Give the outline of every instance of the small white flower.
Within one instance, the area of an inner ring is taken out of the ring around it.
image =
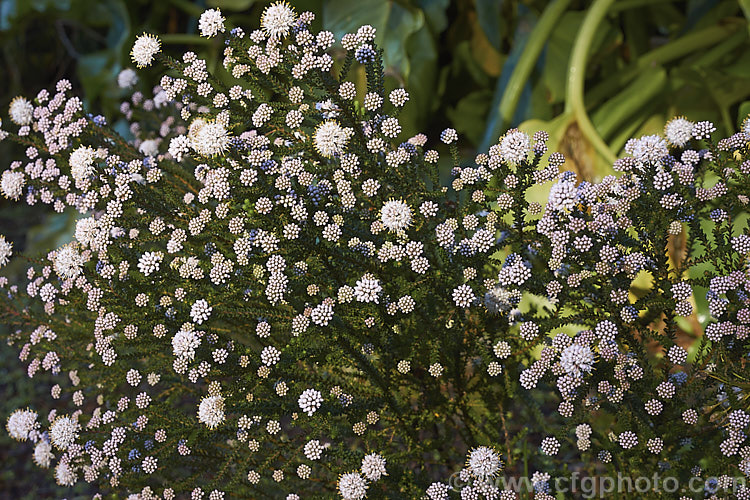
[[[158,148],[160,140],[158,139],[149,139],[142,142],[138,148],[141,153],[147,156],[154,156],[158,155]]]
[[[339,480],[339,491],[344,500],[361,500],[366,497],[368,486],[366,479],[359,472],[350,472],[342,475]]]
[[[63,246],[55,252],[53,262],[55,271],[61,279],[72,279],[81,274],[84,263],[84,259],[78,249],[78,245],[74,243],[70,243]]]
[[[5,236],[0,235],[0,267],[4,266],[8,263],[10,258],[12,255],[12,249],[13,243],[6,240]]]
[[[69,157],[70,172],[77,185],[79,185],[89,178],[94,172],[94,167],[96,156],[96,151],[92,148],[88,146],[81,146],[73,151]]]
[[[558,211],[567,211],[571,210],[575,207],[577,195],[577,189],[574,182],[569,180],[561,180],[553,185],[550,191],[548,199],[548,207],[553,210]]]
[[[136,71],[131,68],[126,68],[119,73],[117,78],[118,86],[123,89],[128,88],[134,87],[137,83],[138,79]]]
[[[389,97],[390,102],[395,106],[400,107],[404,105],[409,99],[409,93],[404,89],[400,88],[394,90],[390,92]]]
[[[694,123],[683,117],[677,117],[668,121],[665,126],[665,135],[668,142],[672,145],[678,147],[683,147],[692,139]]]
[[[320,407],[323,400],[322,395],[320,392],[314,389],[307,389],[299,396],[298,403],[303,412],[307,413],[308,416],[312,416],[317,410]]]
[[[507,163],[517,164],[526,159],[531,148],[530,139],[528,135],[516,129],[512,129],[507,132],[500,141],[500,155]]]
[[[13,200],[18,200],[21,195],[22,195],[26,180],[23,172],[10,170],[4,171],[0,180],[0,192],[6,197]]]
[[[174,336],[172,340],[173,354],[179,358],[182,358],[190,360],[194,359],[195,355],[195,349],[199,346],[201,341],[196,332],[192,331],[179,330]]]
[[[579,377],[586,373],[590,373],[594,364],[594,355],[589,347],[576,344],[572,344],[563,350],[560,357],[560,364],[565,372],[569,375],[575,377]]]
[[[313,308],[310,318],[314,324],[321,326],[327,326],[333,317],[334,313],[333,309],[331,305],[324,303],[322,303]]]
[[[45,439],[40,439],[37,443],[34,450],[33,459],[36,464],[41,468],[48,468],[51,464],[52,459],[54,459],[54,455],[52,452],[52,447],[49,441]]]
[[[202,324],[203,322],[207,321],[211,314],[212,310],[207,301],[203,299],[199,299],[192,305],[190,314],[193,321],[198,324]]]
[[[55,419],[50,428],[49,434],[52,444],[60,450],[66,450],[69,446],[73,444],[78,437],[78,432],[81,426],[74,420],[66,415]]]
[[[285,38],[296,21],[296,15],[292,7],[284,1],[277,1],[266,8],[263,13],[261,19],[261,27],[270,40],[277,40],[281,38]]]
[[[463,284],[454,289],[452,295],[453,300],[457,307],[466,308],[470,307],[476,299],[472,288],[468,284]]]
[[[261,360],[264,365],[268,366],[272,366],[276,364],[280,359],[280,351],[272,346],[267,346],[262,350],[261,355]]]
[[[138,68],[143,68],[151,65],[156,54],[160,52],[160,42],[159,38],[153,35],[144,33],[144,34],[138,37],[134,43],[131,52],[132,61],[136,64]]]
[[[221,14],[221,10],[217,8],[215,9],[210,9],[203,12],[200,17],[198,26],[202,36],[209,38],[216,36],[220,32],[224,32],[225,30],[224,23],[225,19]]]
[[[378,303],[378,297],[382,290],[379,280],[368,274],[366,274],[361,279],[356,282],[354,290],[355,298],[360,302],[371,302]]]
[[[387,475],[386,468],[386,460],[379,454],[372,453],[365,456],[362,461],[361,471],[368,480],[377,481],[383,476]]]
[[[145,276],[149,276],[160,269],[160,265],[163,258],[163,252],[145,252],[140,258],[138,264],[138,268]]]
[[[67,461],[60,461],[57,465],[55,469],[55,478],[58,484],[62,486],[69,487],[73,486],[77,482],[78,478],[74,467]]]
[[[199,421],[204,424],[210,429],[214,429],[220,425],[225,420],[224,403],[224,399],[220,396],[209,396],[203,398],[198,406],[197,416]]]
[[[549,436],[542,441],[540,448],[543,454],[550,456],[553,456],[557,454],[560,448],[560,443],[555,437]]]
[[[206,156],[211,156],[224,153],[228,149],[230,137],[229,133],[223,125],[217,122],[206,122],[205,120],[198,118],[191,123],[188,135],[193,149],[199,154]]]
[[[190,152],[191,140],[186,136],[182,135],[178,135],[170,140],[170,144],[168,148],[168,153],[178,162],[182,162],[184,155]]]
[[[33,117],[33,104],[28,100],[23,97],[17,96],[11,102],[9,106],[9,113],[11,121],[16,124],[22,126],[31,124]]]
[[[491,448],[486,446],[481,446],[472,450],[469,455],[467,462],[467,466],[472,475],[480,480],[484,480],[493,476],[500,470],[503,464],[499,454]]]
[[[11,438],[21,441],[24,441],[29,438],[30,433],[39,427],[39,423],[36,421],[37,417],[37,413],[31,410],[22,410],[18,409],[9,416],[6,427]]]
[[[314,145],[317,151],[324,157],[331,158],[335,155],[339,155],[343,153],[350,138],[353,132],[350,128],[343,128],[339,123],[334,120],[326,120],[321,123],[315,131],[314,138]]]
[[[310,460],[318,460],[322,455],[324,447],[319,440],[312,440],[305,444],[304,449],[304,456]]]
[[[661,162],[663,158],[669,155],[666,141],[658,135],[647,135],[637,139],[633,139],[629,140],[625,147],[626,152],[630,154],[641,164],[646,163],[657,164]]]
[[[412,215],[410,207],[404,202],[400,200],[390,200],[385,203],[381,210],[381,220],[383,224],[388,230],[393,232],[402,230],[411,225],[412,219]]]
[[[452,144],[458,140],[458,135],[455,129],[451,128],[447,128],[441,132],[440,140],[446,144]]]

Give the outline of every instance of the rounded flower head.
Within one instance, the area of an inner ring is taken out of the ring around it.
[[[96,151],[92,148],[88,146],[81,146],[73,151],[69,157],[69,162],[71,173],[71,175],[77,184],[82,182],[92,175],[94,172],[94,167],[96,156]]]
[[[75,235],[76,240],[83,246],[89,246],[97,235],[98,229],[97,221],[92,217],[87,217],[78,220],[76,224]]]
[[[138,81],[138,77],[136,72],[131,68],[126,68],[121,71],[118,75],[117,80],[119,88],[131,88],[135,86]]]
[[[77,482],[78,478],[74,468],[66,461],[62,461],[58,463],[55,469],[55,478],[58,484],[61,486],[71,487]]]
[[[577,193],[577,189],[574,181],[570,180],[561,180],[553,185],[548,196],[548,207],[553,210],[558,211],[568,211],[573,209],[576,205]]]
[[[12,438],[20,441],[24,441],[29,438],[29,434],[40,426],[37,421],[37,413],[30,410],[22,410],[18,409],[10,415],[7,421],[6,427],[9,434]]]
[[[6,197],[13,200],[17,200],[22,195],[26,180],[25,179],[25,175],[19,171],[6,170],[0,179],[0,192]]]
[[[54,458],[54,454],[52,452],[52,447],[49,441],[45,439],[40,439],[37,443],[35,447],[33,455],[33,459],[37,466],[41,468],[49,468],[51,462]]]
[[[640,163],[660,164],[663,158],[669,155],[666,142],[664,139],[657,135],[648,135],[637,139],[633,139],[629,140],[625,147],[626,152],[630,154]]]
[[[57,449],[64,450],[74,443],[78,437],[78,433],[80,429],[80,425],[74,420],[68,416],[60,416],[55,419],[50,428],[49,435],[52,443]]]
[[[138,268],[145,276],[149,276],[160,269],[160,265],[164,255],[160,252],[145,252],[140,258],[138,264]]]
[[[200,118],[193,121],[190,126],[188,137],[194,150],[199,154],[205,156],[212,156],[224,153],[227,149],[229,145],[230,135],[222,124],[215,122],[207,122]]]
[[[331,158],[335,155],[339,155],[343,153],[352,134],[352,129],[342,127],[339,123],[334,120],[326,120],[319,125],[316,130],[314,136],[314,145],[317,151],[324,157]]]
[[[410,207],[403,201],[399,200],[390,200],[385,203],[381,210],[381,220],[383,224],[388,230],[393,232],[403,230],[412,224],[412,215]]]
[[[263,13],[261,19],[261,27],[270,40],[275,40],[285,38],[296,21],[296,15],[293,8],[286,1],[277,1],[266,8]]]
[[[211,314],[213,308],[211,307],[205,299],[199,299],[192,305],[190,314],[191,318],[195,323],[200,324],[208,320]]]
[[[492,448],[484,446],[480,446],[471,451],[467,460],[467,466],[473,476],[482,480],[492,477],[502,468],[503,464],[499,454]]]
[[[341,475],[339,479],[339,491],[344,500],[363,500],[366,496],[368,485],[366,480],[359,472],[352,472]]]
[[[365,456],[362,461],[362,465],[361,469],[363,474],[371,481],[377,481],[383,476],[388,475],[386,471],[386,460],[379,454],[372,453]]]
[[[454,289],[452,295],[453,300],[456,306],[462,308],[466,308],[470,307],[475,302],[476,298],[472,288],[467,284],[462,284]]]
[[[132,61],[136,64],[138,68],[143,68],[151,65],[156,54],[160,52],[160,42],[159,38],[153,35],[144,33],[136,39],[131,51],[131,55]]]
[[[379,280],[370,274],[365,274],[361,279],[356,282],[354,290],[354,294],[357,301],[362,302],[371,302],[378,303],[379,301],[378,295],[382,292],[382,287]]]
[[[667,122],[665,126],[665,135],[668,142],[673,146],[682,148],[689,142],[692,137],[694,123],[683,117],[675,117]]]
[[[9,259],[12,255],[12,242],[8,242],[3,235],[0,235],[0,267],[5,266],[9,261]]]
[[[568,375],[576,377],[582,376],[584,372],[587,373],[591,372],[594,362],[594,355],[589,347],[576,344],[572,344],[563,350],[560,357],[560,363],[563,369]]]
[[[500,153],[502,157],[506,162],[516,164],[520,163],[527,158],[527,156],[531,148],[530,138],[527,134],[516,129],[511,129],[502,138],[500,142]]]
[[[210,9],[203,12],[200,17],[198,26],[202,36],[209,38],[216,36],[220,32],[224,32],[225,30],[224,23],[225,19],[222,15],[220,9]]]
[[[53,260],[54,267],[55,271],[61,279],[72,279],[77,277],[81,273],[84,262],[84,258],[79,251],[78,245],[74,243],[70,243],[63,246],[56,251]]]
[[[308,416],[312,416],[317,410],[320,407],[323,400],[322,395],[320,392],[314,389],[307,389],[299,396],[298,403],[303,412],[307,413]]]
[[[200,422],[204,424],[210,429],[214,429],[220,425],[225,420],[224,405],[224,399],[220,396],[209,396],[202,399],[198,407],[197,417]]]
[[[458,140],[458,135],[455,129],[449,128],[442,131],[440,137],[441,141],[447,144],[452,144]]]
[[[173,354],[179,358],[190,360],[194,359],[195,355],[195,350],[200,345],[201,341],[196,332],[191,331],[179,330],[174,336],[172,340]]]
[[[28,125],[32,122],[33,116],[33,105],[30,101],[23,97],[17,96],[11,102],[9,106],[9,113],[11,121],[16,124],[21,126]]]

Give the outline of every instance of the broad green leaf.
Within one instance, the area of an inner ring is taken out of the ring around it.
[[[461,134],[466,136],[473,144],[478,144],[482,137],[487,114],[492,97],[492,92],[489,90],[480,90],[470,93],[459,101],[456,107],[448,110],[448,116],[456,130]]]
[[[638,110],[666,88],[667,80],[666,71],[662,68],[655,68],[641,74],[638,78],[621,92],[601,105],[591,116],[592,121],[604,140],[608,140],[615,131],[626,123]]]
[[[739,56],[733,59],[731,63],[722,68],[722,73],[746,79],[750,79],[750,52],[744,51]],[[746,47],[748,43],[747,37],[744,41]]]
[[[472,35],[470,41],[471,49],[473,57],[481,67],[485,73],[493,77],[499,76],[504,58],[487,37],[484,30],[480,29],[481,18],[472,18]]]
[[[748,21],[748,32],[750,35],[750,0],[739,0],[739,5],[740,5],[745,17]]]
[[[550,101],[554,103],[562,101],[565,95],[568,67],[570,55],[581,24],[586,12],[568,11],[562,17],[557,27],[552,33],[544,54],[544,62],[543,79],[550,91]],[[599,50],[606,39],[614,34],[614,28],[609,22],[602,22],[595,35],[590,50],[592,54]],[[592,62],[597,58],[591,57]]]
[[[424,129],[425,122],[440,103],[440,92],[438,85],[437,53],[434,40],[426,24],[407,40],[407,49],[410,59],[410,70],[407,81],[410,98],[399,117],[405,132],[409,135],[413,135]]]
[[[506,24],[505,19],[501,14],[504,2],[504,0],[476,0],[476,10],[479,24],[484,34],[495,49],[499,51],[501,48],[501,42],[506,30]]]
[[[446,15],[446,11],[449,5],[449,0],[416,0],[416,4],[424,13],[426,22],[434,34],[444,31],[448,25],[448,20]]]
[[[493,99],[490,106],[493,111],[488,117],[480,148],[485,152],[500,133],[495,130],[500,128],[500,122],[501,118],[498,113],[494,111],[498,109],[514,69],[520,58],[530,33],[537,20],[536,14],[528,9],[519,9],[519,24],[513,36],[513,46],[504,63],[501,73],[495,85]],[[512,122],[517,123],[528,117],[529,104],[527,99],[522,98],[517,107]]]
[[[454,52],[454,58],[452,68],[454,78],[462,74],[466,75],[465,78],[470,77],[479,87],[489,87],[491,83],[491,79],[484,70],[475,56],[472,47],[470,40],[464,40],[455,45]]]

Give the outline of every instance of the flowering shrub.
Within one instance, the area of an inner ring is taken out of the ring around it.
[[[135,139],[129,142],[112,131],[101,117],[86,114],[66,81],[57,82],[56,93],[12,101],[9,114],[16,127],[1,135],[26,147],[26,160],[13,162],[2,174],[0,188],[5,197],[80,211],[74,241],[30,262],[25,288],[3,280],[3,319],[30,377],[43,370],[60,376],[50,391],[52,410],[19,409],[7,418],[11,437],[32,442],[35,463],[53,469],[58,484],[93,483],[103,491],[149,498],[302,497],[385,498],[466,498],[516,498],[491,480],[502,473],[531,474],[537,498],[554,498],[550,480],[574,467],[594,471],[665,472],[677,478],[719,477],[717,489],[750,472],[748,393],[750,312],[747,211],[750,189],[750,125],[728,139],[714,140],[712,123],[673,118],[663,135],[632,139],[613,167],[621,173],[594,183],[577,179],[560,153],[546,151],[547,134],[510,130],[472,165],[459,167],[456,131],[447,128],[440,137],[453,158],[450,187],[440,185],[437,144],[423,135],[403,139],[397,115],[410,98],[405,89],[385,90],[382,59],[373,28],[367,25],[339,40],[346,56],[333,58],[334,34],[310,31],[313,15],[277,2],[265,10],[260,31],[229,30],[219,9],[206,10],[198,24],[203,37],[227,36],[223,65],[237,82],[226,86],[190,51],[177,61],[161,53],[159,37],[145,34],[136,40],[131,55],[138,68],[160,61],[170,70],[149,100],[138,91],[122,108]],[[547,206],[530,201],[530,191],[550,183]],[[122,87],[136,86],[137,73],[127,69],[118,79]],[[0,265],[12,257],[12,244],[0,237]],[[358,86],[349,76],[361,64],[367,83]],[[452,490],[446,479],[459,470],[464,485]],[[695,314],[705,296],[711,317]]]

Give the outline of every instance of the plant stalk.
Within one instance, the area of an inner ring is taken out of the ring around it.
[[[584,89],[587,59],[593,38],[599,25],[608,11],[614,0],[595,0],[587,13],[575,42],[570,61],[566,93],[565,111],[573,114],[582,133],[607,162],[612,163],[616,160],[616,156],[609,148],[596,131],[586,111],[584,100]]]

